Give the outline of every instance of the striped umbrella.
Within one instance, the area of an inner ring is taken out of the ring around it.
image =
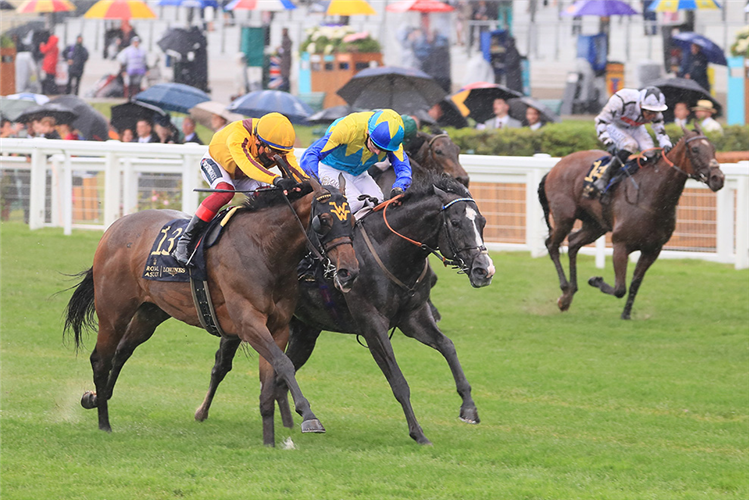
[[[438,0],[401,0],[386,7],[386,11],[397,12],[404,12],[411,11],[432,13],[433,12],[451,12],[455,10],[453,7]]]
[[[331,0],[327,9],[326,14],[331,15],[351,16],[354,15],[375,15],[376,12],[372,6],[364,0]]]
[[[67,0],[25,0],[16,10],[17,13],[44,13],[55,12],[70,11],[77,10],[74,4]]]
[[[84,15],[85,18],[104,19],[118,19],[122,20],[137,19],[154,19],[158,16],[143,1],[137,0],[100,0],[89,9]]]
[[[681,10],[714,10],[722,8],[720,4],[715,0],[659,0],[652,3],[649,9],[650,11],[661,12],[675,12]]]
[[[225,10],[233,11],[234,10],[249,10],[272,11],[280,11],[296,9],[296,6],[289,0],[234,0],[225,7]]]

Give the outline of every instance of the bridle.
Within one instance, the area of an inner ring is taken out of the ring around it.
[[[708,175],[704,173],[697,173],[694,165],[693,157],[688,144],[694,140],[703,139],[709,140],[705,135],[701,134],[684,140],[686,148],[686,153],[693,168],[693,172],[689,173],[674,163],[667,157],[666,153],[662,153],[661,156],[665,161],[668,166],[675,169],[689,178],[696,180],[703,183],[708,183]],[[653,150],[658,150],[663,151],[663,148],[654,148],[643,151],[637,159],[639,167],[642,168],[642,163],[639,162],[642,157],[642,153]]]
[[[393,233],[408,242],[438,257],[442,262],[445,267],[450,266],[458,270],[459,273],[468,273],[470,270],[465,262],[458,254],[467,250],[477,249],[482,253],[487,253],[487,249],[484,245],[476,246],[469,246],[458,248],[450,233],[447,213],[447,209],[453,205],[460,202],[465,202],[476,203],[473,198],[467,197],[457,198],[442,206],[440,210],[443,217],[442,228],[445,232],[451,257],[446,257],[441,253],[439,248],[433,248],[421,242],[412,239],[400,233],[391,227],[386,214],[388,206],[403,195],[400,195],[387,201],[374,209],[379,210],[382,206],[383,214],[383,219],[388,229]]]

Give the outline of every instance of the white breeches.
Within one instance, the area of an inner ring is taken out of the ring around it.
[[[608,134],[615,143],[618,150],[626,150],[635,153],[655,147],[653,141],[644,125],[633,129],[623,129],[611,124],[607,126]]]
[[[366,171],[357,176],[342,171],[323,164],[319,162],[318,169],[318,173],[321,184],[327,184],[339,188],[338,175],[342,174],[346,184],[346,196],[352,213],[356,212],[364,206],[365,202],[358,199],[360,195],[365,194],[369,196],[375,197],[380,201],[384,200],[383,194],[380,188],[374,180]]]

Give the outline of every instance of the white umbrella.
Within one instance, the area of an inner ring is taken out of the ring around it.
[[[241,115],[230,112],[226,109],[226,105],[215,101],[207,101],[198,104],[194,107],[190,109],[190,115],[199,123],[209,128],[212,126],[211,122],[213,114],[223,117],[229,123],[245,118]]]
[[[19,100],[25,100],[32,101],[39,105],[46,104],[50,99],[46,96],[42,94],[38,94],[25,92],[9,95],[7,97],[8,99]]]

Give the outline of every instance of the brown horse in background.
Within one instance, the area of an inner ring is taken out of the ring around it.
[[[629,179],[624,179],[605,203],[583,197],[584,180],[593,162],[607,153],[597,150],[574,153],[561,159],[541,181],[538,193],[550,234],[546,241],[546,246],[557,271],[563,295],[557,301],[562,312],[568,309],[577,290],[576,257],[580,248],[595,241],[607,232],[612,231],[613,257],[616,284],[612,287],[600,277],[590,278],[589,284],[608,294],[621,298],[626,294],[626,275],[628,255],[636,250],[641,252],[631,282],[628,298],[621,319],[630,319],[631,309],[645,273],[657,258],[675,229],[677,205],[688,177],[704,182],[713,192],[723,188],[724,176],[715,157],[715,149],[696,124],[696,131],[684,130],[684,135],[671,151],[664,155],[659,154],[652,165],[650,161]],[[566,279],[560,259],[559,247],[569,234],[570,281]],[[577,219],[583,222],[581,229],[570,234]]]
[[[219,323],[226,335],[249,343],[260,355],[260,379],[271,408],[261,405],[264,444],[274,446],[273,403],[274,373],[288,385],[297,411],[303,418],[302,432],[325,432],[296,383],[293,364],[284,353],[289,336],[289,324],[297,303],[297,265],[307,250],[306,228],[311,225],[336,272],[334,282],[341,291],[349,292],[358,274],[358,262],[352,246],[353,220],[343,193],[330,186],[322,187],[312,178],[299,192],[291,191],[288,201],[282,191],[273,189],[258,195],[236,213],[218,243],[206,251],[209,288]],[[96,392],[85,392],[80,403],[87,409],[98,408],[99,429],[111,432],[107,405],[123,365],[138,346],[150,338],[158,325],[171,317],[193,326],[200,326],[189,283],[152,281],[142,277],[155,240],[166,223],[186,214],[169,210],[147,210],[120,218],[105,232],[97,248],[92,268],[85,271],[68,304],[65,331],[74,330],[76,349],[80,347],[83,329],[94,326],[94,312],[98,319],[98,338],[91,358]],[[168,232],[163,239],[165,252],[170,252],[179,233],[168,239]]]

